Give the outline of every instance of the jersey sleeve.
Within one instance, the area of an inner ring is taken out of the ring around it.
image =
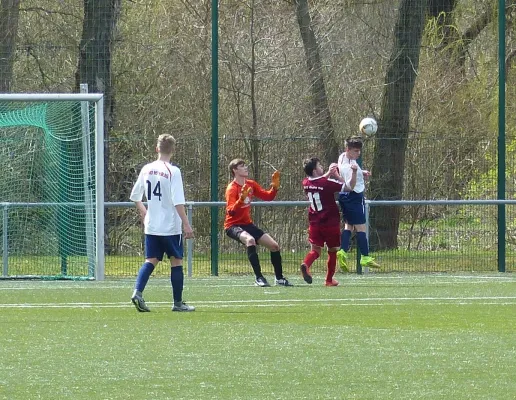
[[[276,197],[278,190],[273,188],[266,190],[260,186],[257,182],[253,181],[246,181],[251,184],[253,191],[253,196],[255,196],[265,201],[272,201]]]
[[[138,178],[133,187],[130,196],[130,200],[134,202],[142,201],[145,190],[144,179],[144,168],[142,168],[138,177]]]
[[[226,212],[230,214],[230,215],[234,213],[235,209],[239,208],[242,204],[239,200],[240,196],[238,191],[238,187],[235,185],[229,184],[227,188],[225,193],[226,201]]]
[[[179,168],[175,167],[173,172],[171,175],[171,183],[172,201],[174,206],[179,205],[185,205],[185,199],[183,183],[181,172]]]

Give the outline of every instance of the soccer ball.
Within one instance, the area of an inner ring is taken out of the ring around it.
[[[365,135],[368,136],[375,134],[377,132],[378,126],[376,120],[370,117],[366,117],[360,122],[359,127],[360,132]]]

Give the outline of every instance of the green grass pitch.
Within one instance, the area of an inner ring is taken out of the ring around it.
[[[198,309],[192,313],[171,313],[171,286],[168,280],[151,278],[144,294],[152,313],[137,313],[129,300],[134,280],[111,280],[102,282],[56,281],[0,281],[0,399],[12,400],[47,399],[136,399],[140,400],[165,399],[411,399],[515,399],[516,393],[516,276],[510,274],[458,275],[337,275],[340,287],[323,287],[323,276],[316,276],[313,285],[307,285],[298,277],[291,278],[296,287],[254,288],[252,276],[186,279],[184,299]]]

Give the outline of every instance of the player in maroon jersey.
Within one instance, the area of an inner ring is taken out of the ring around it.
[[[310,268],[314,261],[320,256],[322,249],[326,243],[328,250],[327,270],[325,286],[337,286],[338,282],[333,278],[336,268],[336,253],[340,247],[340,213],[335,198],[335,193],[343,191],[349,191],[339,173],[337,164],[332,164],[325,174],[319,159],[314,157],[304,161],[304,170],[307,176],[302,182],[304,191],[310,203],[308,211],[309,227],[309,241],[311,245],[311,250],[305,257],[300,269],[305,282],[312,284]],[[356,178],[356,169],[352,176]],[[351,185],[355,184],[351,180]]]

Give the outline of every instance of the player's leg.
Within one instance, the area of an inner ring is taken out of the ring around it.
[[[355,225],[357,242],[357,245],[360,250],[361,255],[360,262],[361,266],[365,267],[376,268],[380,268],[380,265],[376,262],[374,258],[369,255],[369,248],[368,241],[366,233],[366,224],[358,224],[360,225]]]
[[[327,270],[327,272],[325,282],[325,286],[337,286],[340,284],[339,283],[334,277],[336,269],[337,259],[337,252],[340,248],[337,246],[328,249]]]
[[[374,258],[369,255],[369,247],[366,232],[365,199],[363,193],[356,193],[352,192],[353,196],[350,197],[350,202],[348,203],[349,215],[348,223],[353,224],[356,231],[357,245],[360,251],[361,255],[360,263],[362,267],[378,268],[381,266],[375,262]]]
[[[157,236],[151,235],[145,235],[145,261],[140,268],[137,276],[134,290],[131,299],[136,308],[140,312],[148,312],[150,311],[143,298],[143,292],[154,269],[158,262],[162,260],[164,251],[160,248],[160,244]]]
[[[350,194],[340,194],[338,199],[342,214],[343,221],[345,222],[344,227],[340,235],[340,247],[337,252],[336,255],[341,269],[346,272],[348,271],[348,267],[347,262],[352,230],[352,226],[346,222],[348,217],[349,211],[348,203]]]
[[[353,225],[346,223],[345,222],[344,227],[344,228],[341,233],[340,238],[340,249],[347,253],[349,252],[350,246],[351,235],[353,230]]]
[[[183,300],[182,296],[184,285],[183,254],[184,250],[183,245],[182,235],[162,236],[162,240],[166,249],[166,253],[170,260],[171,269],[170,278],[172,288],[173,302],[172,311],[186,312],[191,311],[195,311],[195,307],[187,305]]]
[[[310,269],[313,263],[320,256],[322,248],[314,243],[311,243],[311,249],[306,255],[300,267],[301,274],[306,283],[311,284],[313,280]]]
[[[336,271],[337,257],[337,252],[340,248],[340,225],[335,225],[337,226],[326,227],[323,231],[325,241],[328,249],[327,270],[325,282],[325,286],[337,286],[339,283],[334,277]]]
[[[340,234],[340,246],[336,254],[339,265],[343,272],[349,272],[348,265],[348,260],[350,247],[351,237],[354,227],[355,226],[345,223],[342,231]]]
[[[277,242],[268,234],[264,233],[258,240],[258,244],[262,245],[268,249],[270,253],[271,262],[273,266],[275,274],[275,281],[276,285],[285,286],[294,286],[283,276],[282,263],[282,259],[279,246]]]
[[[226,230],[226,234],[231,238],[245,245],[246,246],[247,254],[249,261],[251,265],[256,278],[255,281],[255,285],[262,287],[266,287],[270,286],[261,271],[261,267],[258,255],[256,248],[256,241],[254,237],[242,227],[238,226],[233,226]]]
[[[311,274],[310,269],[313,263],[320,256],[322,247],[324,246],[324,240],[320,234],[319,227],[310,225],[308,231],[308,239],[311,245],[311,249],[304,258],[303,262],[300,267],[300,270],[304,280],[308,283],[311,284],[313,280]]]

